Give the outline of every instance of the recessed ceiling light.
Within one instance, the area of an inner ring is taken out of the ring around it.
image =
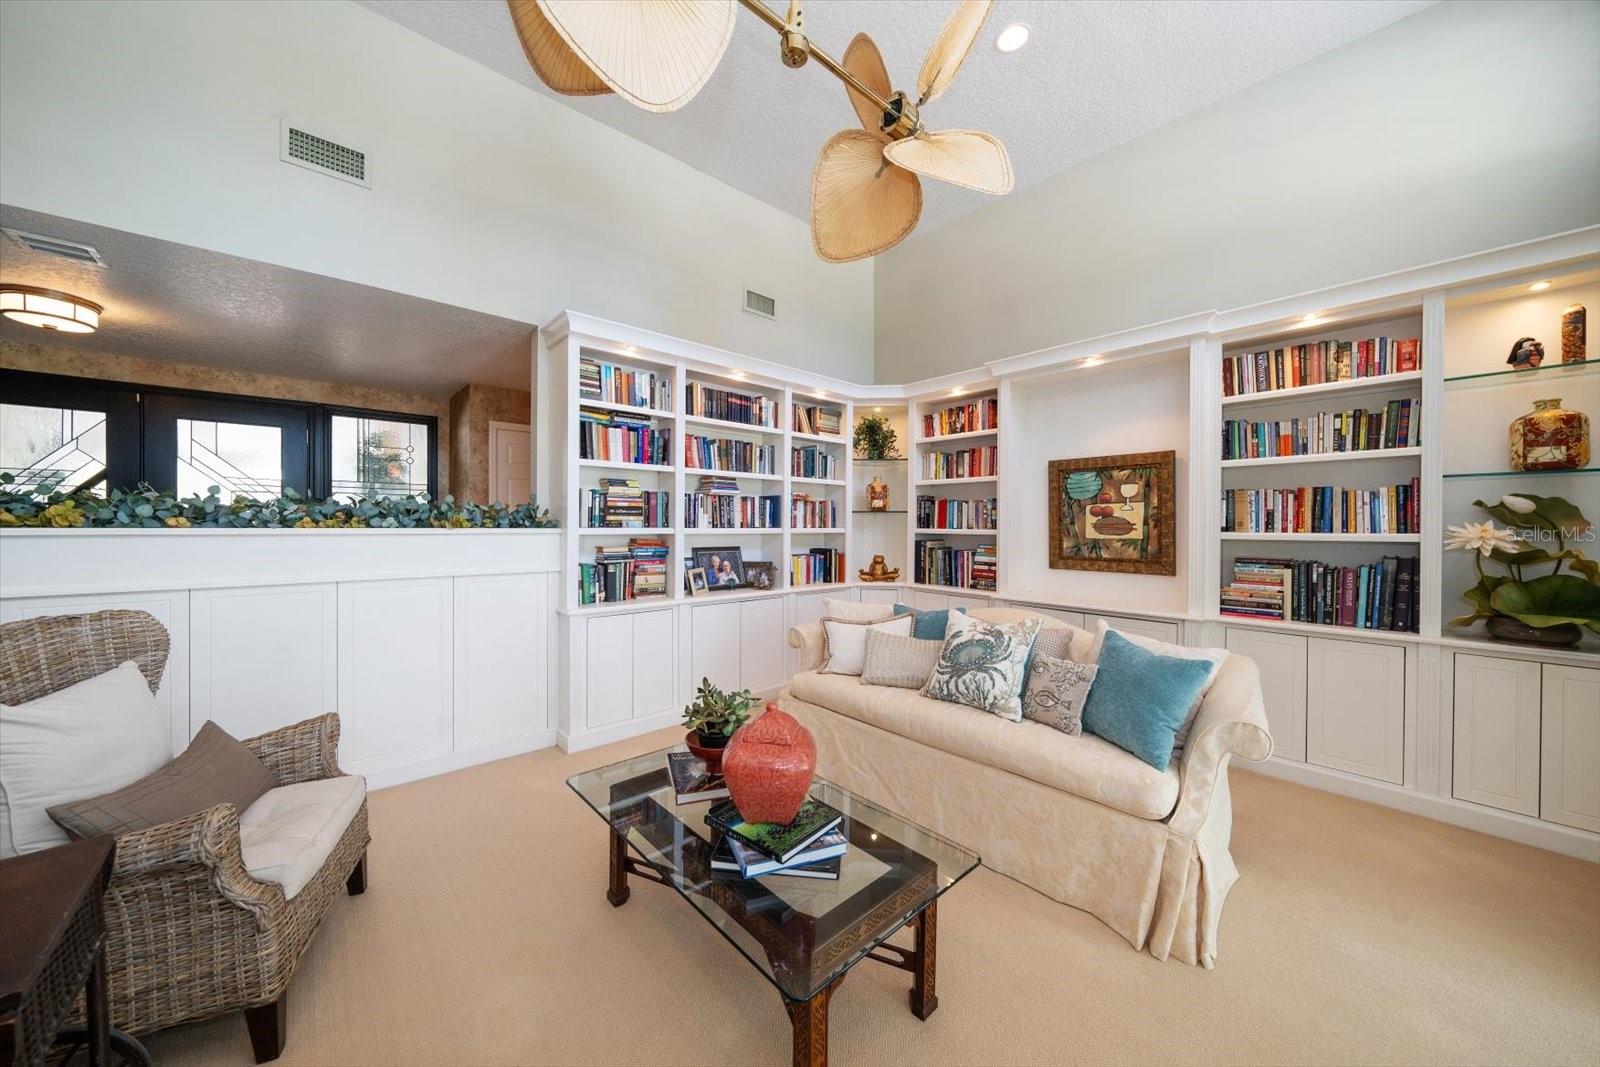
[[[1080,361],[1080,365],[1087,367],[1097,365],[1102,362],[1104,358],[1103,354],[1096,354],[1084,358]]]
[[[74,333],[92,333],[97,329],[102,306],[85,299],[59,291],[23,285],[0,284],[0,315],[18,322],[50,330]]]
[[[746,375],[744,371],[730,367],[728,372],[731,377],[737,380],[743,380]]]
[[[873,410],[876,413],[881,413],[884,409],[881,407],[874,407]]]
[[[1031,32],[1030,28],[1026,24],[1020,23],[1010,23],[997,36],[995,42],[995,49],[1002,53],[1012,53],[1018,51],[1028,42]]]
[[[1551,282],[1547,280],[1534,283],[1529,286],[1529,290],[1535,292],[1543,291],[1551,287]]]
[[[1313,313],[1304,316],[1300,321],[1300,326],[1313,326],[1321,324],[1326,321],[1322,316]]]
[[[957,387],[950,391],[950,396],[959,396],[965,394],[965,388]]]

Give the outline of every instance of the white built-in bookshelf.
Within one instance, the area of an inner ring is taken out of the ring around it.
[[[913,401],[909,410],[910,429],[908,555],[909,578],[918,586],[993,593],[999,586],[999,458],[1000,402],[998,389],[967,390],[960,387]]]

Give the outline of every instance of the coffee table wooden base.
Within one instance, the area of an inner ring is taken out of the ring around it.
[[[910,1009],[920,1020],[925,1020],[937,1009],[936,980],[937,900],[929,902],[909,923],[914,929],[914,944],[910,950],[884,942],[868,953],[866,957],[913,974],[913,986],[909,993]],[[810,998],[802,1001],[785,999],[785,1008],[791,1020],[793,1067],[828,1067],[828,1011],[831,998],[846,976],[841,974]],[[615,908],[626,903],[630,895],[627,879],[629,874],[663,885],[669,884],[661,872],[630,854],[625,836],[610,830],[607,899]]]

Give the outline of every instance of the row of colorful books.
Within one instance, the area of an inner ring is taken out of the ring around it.
[[[580,357],[578,368],[579,398],[668,411],[672,409],[672,390],[670,378],[663,374],[621,367],[587,357]]]
[[[922,436],[926,438],[978,431],[996,430],[998,425],[998,401],[994,396],[958,405],[949,406],[938,411],[924,414],[922,418]]]
[[[1413,478],[1410,482],[1368,490],[1329,486],[1304,486],[1291,488],[1223,490],[1223,531],[1265,533],[1378,533],[1407,534],[1420,532],[1420,478]]]
[[[621,601],[666,595],[668,549],[665,540],[655,537],[630,538],[627,545],[596,547],[594,563],[580,563],[578,581],[579,602],[583,604]]]
[[[656,427],[649,420],[619,413],[579,409],[579,458],[660,465],[671,465],[671,431]]]
[[[1223,459],[1262,458],[1293,455],[1312,455],[1416,446],[1421,444],[1421,400],[1405,399],[1389,401],[1382,410],[1370,411],[1360,408],[1270,421],[1224,420],[1222,437]]]
[[[760,474],[776,474],[776,445],[760,445],[734,439],[688,434],[685,438],[684,464],[693,469]]]
[[[1391,339],[1385,335],[1358,341],[1326,340],[1255,352],[1224,355],[1222,362],[1223,394],[1229,396],[1266,392],[1420,370],[1420,342],[1419,338]]]
[[[1417,632],[1420,622],[1418,564],[1416,557],[1386,556],[1375,562],[1351,566],[1312,560],[1248,557],[1234,560],[1232,583],[1221,590],[1220,614],[1255,620],[1291,621],[1395,632]]]
[[[778,406],[774,399],[758,394],[748,394],[690,382],[686,388],[686,415],[772,428],[777,428]]]
[[[914,581],[921,584],[994,591],[997,583],[997,547],[992,544],[983,544],[972,547],[956,547],[941,539],[918,540],[914,568]]]
[[[837,458],[827,452],[823,447],[815,446],[797,447],[791,449],[791,476],[805,478],[837,480],[840,476]]]
[[[996,468],[998,451],[996,446],[990,445],[949,452],[937,451],[923,453],[921,476],[923,480],[994,476],[998,472]]]
[[[795,403],[792,407],[792,423],[791,428],[792,432],[831,436],[839,436],[841,431],[841,409],[818,405],[806,405]]]
[[[976,499],[972,500],[939,498],[929,495],[920,495],[917,499],[916,526],[923,529],[978,530],[994,530],[997,526],[997,498]]]
[[[684,522],[686,527],[694,529],[781,529],[781,495],[754,496],[723,493],[697,492],[684,494]]]
[[[665,527],[671,525],[668,492],[643,490],[635,479],[600,478],[597,488],[587,490],[588,502],[585,509],[584,526],[592,528]]]
[[[841,526],[839,506],[836,502],[825,498],[815,498],[805,493],[797,493],[791,498],[790,517],[790,525],[792,529],[833,529]]]
[[[831,584],[845,581],[846,554],[841,550],[826,548],[814,548],[804,552],[791,553],[791,585]]]
[[[823,801],[808,797],[789,824],[751,823],[744,820],[731,800],[724,776],[709,772],[704,762],[689,752],[668,752],[667,760],[677,805],[717,801],[704,818],[714,837],[709,865],[715,875],[749,878],[778,875],[837,880],[848,845],[842,830],[843,814]]]

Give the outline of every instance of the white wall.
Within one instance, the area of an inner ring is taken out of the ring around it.
[[[877,259],[876,370],[880,382],[900,382],[1199,311],[1237,307],[1600,222],[1600,3],[1443,3],[946,225],[916,236]]]
[[[865,382],[872,378],[872,267],[827,265],[816,259],[805,224],[358,6],[342,2],[7,2],[0,7],[0,194],[6,203],[538,323],[569,307],[728,349]],[[370,191],[279,162],[279,115],[367,151],[373,180]],[[746,284],[776,297],[781,317],[775,324],[740,310]]]
[[[1191,528],[1188,489],[1188,356],[1186,352],[1072,371],[1051,382],[1021,384],[1013,390],[1009,418],[1016,429],[1003,458],[1008,479],[1017,479],[1021,489],[1010,496],[1012,512],[1000,516],[1005,541],[1001,561],[1004,587],[1018,600],[1038,595],[1089,607],[1186,611]],[[1177,574],[1165,576],[1050,569],[1049,561],[1048,463],[1053,460],[1172,449],[1177,453],[1175,474]]]

